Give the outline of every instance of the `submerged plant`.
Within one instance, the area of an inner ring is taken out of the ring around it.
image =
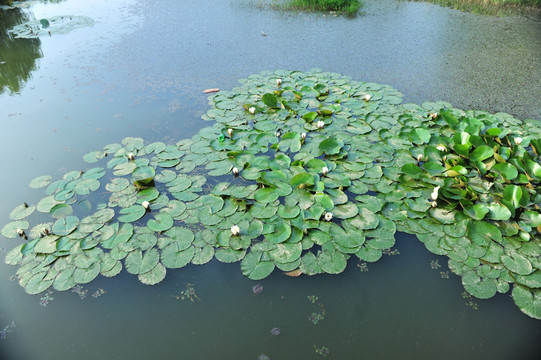
[[[31,188],[45,188],[46,195],[37,205],[19,205],[10,214],[11,221],[0,230],[3,236],[21,242],[6,255],[6,263],[20,266],[16,277],[30,295],[53,289],[63,291],[89,283],[99,275],[112,278],[124,269],[145,284],[153,285],[165,279],[167,269],[204,264],[214,258],[225,263],[239,262],[243,274],[253,280],[263,279],[278,269],[292,276],[343,272],[350,257],[358,257],[362,269],[391,251],[397,230],[415,234],[432,253],[449,257],[449,270],[461,277],[465,290],[477,298],[488,298],[513,288],[512,295],[519,308],[530,316],[541,319],[541,216],[538,206],[541,196],[537,189],[541,176],[538,153],[541,148],[541,131],[534,121],[519,122],[508,114],[458,110],[447,103],[402,104],[402,95],[390,86],[354,81],[341,75],[314,70],[310,72],[278,71],[252,75],[232,91],[221,91],[208,97],[211,108],[202,118],[214,123],[191,138],[172,144],[158,142],[147,144],[141,138],[130,138],[84,155],[84,160],[93,165],[82,171],[71,171],[55,182],[49,175],[32,180]],[[30,225],[27,220],[35,211],[52,215],[52,223]],[[18,237],[22,229],[29,241]]]

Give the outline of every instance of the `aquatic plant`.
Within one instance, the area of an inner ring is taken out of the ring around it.
[[[402,95],[390,86],[356,81],[336,74],[314,70],[310,72],[280,71],[252,75],[231,91],[222,91],[209,96],[210,109],[202,118],[214,123],[191,138],[172,144],[157,142],[146,144],[141,138],[130,138],[84,155],[84,160],[93,166],[83,171],[71,171],[55,182],[50,176],[41,176],[31,181],[31,188],[45,188],[46,197],[37,204],[20,204],[10,214],[11,221],[0,230],[6,238],[17,238],[22,230],[29,240],[18,245],[6,255],[6,263],[19,266],[16,277],[30,295],[52,288],[61,291],[90,282],[99,275],[112,277],[125,270],[149,286],[164,280],[166,270],[204,264],[214,258],[225,263],[240,262],[242,274],[256,281],[269,276],[276,268],[291,276],[341,273],[353,255],[365,264],[377,261],[394,246],[396,230],[415,234],[430,252],[449,257],[449,270],[462,277],[464,288],[475,297],[485,299],[510,290],[518,307],[529,316],[541,319],[541,251],[538,183],[541,179],[541,166],[537,158],[541,145],[541,131],[534,120],[522,122],[507,114],[460,110],[445,102],[402,105]],[[27,219],[37,213],[49,213],[54,221],[31,226]]]

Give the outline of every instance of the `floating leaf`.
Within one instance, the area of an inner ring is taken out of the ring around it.
[[[145,208],[141,205],[132,205],[132,206],[125,208],[121,209],[119,212],[120,216],[118,218],[119,221],[124,222],[133,222],[138,220],[144,216],[146,212]]]

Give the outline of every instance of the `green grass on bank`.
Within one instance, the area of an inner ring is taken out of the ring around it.
[[[288,0],[286,1],[277,3],[273,6],[285,10],[294,10],[315,11],[328,12],[333,11],[344,14],[348,16],[355,16],[363,4],[362,0]]]
[[[415,0],[418,1],[423,1],[459,10],[478,14],[499,16],[513,14],[534,14],[541,15],[541,0]]]

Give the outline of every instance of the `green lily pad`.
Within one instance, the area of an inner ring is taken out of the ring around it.
[[[36,208],[36,206],[23,203],[12,210],[9,216],[11,220],[21,220],[29,216],[33,213]]]
[[[119,221],[124,222],[132,222],[136,221],[140,219],[144,216],[146,212],[145,208],[141,205],[132,205],[132,206],[125,208],[121,209],[119,212],[120,216],[118,218]]]
[[[513,285],[512,296],[515,303],[522,312],[531,317],[537,319],[541,319],[541,290],[537,289],[529,289],[526,287],[519,285]]]
[[[265,278],[271,274],[275,267],[274,263],[271,261],[262,261],[262,253],[258,252],[250,252],[242,259],[241,264],[241,270],[244,275],[253,280],[260,280]]]
[[[74,231],[77,227],[79,224],[79,219],[75,216],[67,216],[64,218],[59,219],[53,224],[52,229],[54,234],[62,236],[67,235]]]
[[[35,178],[31,181],[29,186],[34,189],[46,187],[47,186],[51,183],[52,177],[48,175],[43,175]]]
[[[154,219],[150,219],[147,223],[147,227],[152,230],[157,232],[161,232],[165,231],[169,229],[173,226],[174,221],[172,217],[169,215],[165,213],[159,213],[154,216]]]
[[[462,275],[462,282],[464,287],[467,292],[476,297],[482,299],[487,299],[492,297],[496,294],[497,290],[497,284],[496,280],[488,278],[481,278],[473,271],[469,271]]]

